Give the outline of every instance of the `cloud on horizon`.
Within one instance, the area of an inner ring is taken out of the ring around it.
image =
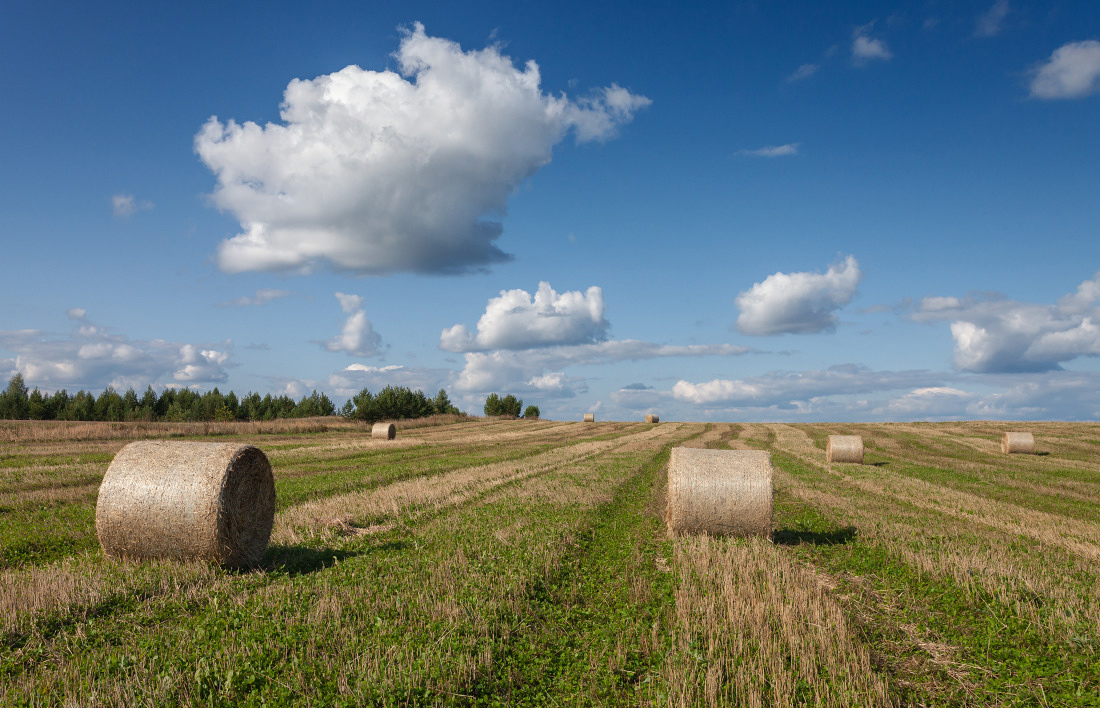
[[[227,368],[232,367],[229,341],[214,346],[160,340],[134,340],[87,321],[84,309],[72,308],[67,313],[77,326],[67,338],[38,330],[0,330],[0,349],[15,352],[15,359],[0,359],[0,375],[9,378],[18,372],[22,374],[28,386],[45,390],[82,389],[95,393],[111,385],[119,391],[131,388],[141,390],[151,385],[158,387],[176,385],[215,384],[224,383],[228,378]]]
[[[1067,295],[1053,305],[1021,303],[996,294],[976,295],[965,297],[926,297],[919,302],[911,317],[918,322],[950,322],[950,330],[955,343],[955,366],[960,370],[981,373],[1041,372],[1062,369],[1061,364],[1080,357],[1100,356],[1100,271],[1092,278],[1081,283],[1075,292]]]
[[[849,254],[843,262],[830,266],[824,274],[805,272],[789,273],[777,272],[737,296],[735,303],[740,312],[736,325],[739,332],[759,336],[783,334],[805,334],[835,331],[838,320],[837,311],[850,302],[863,276],[856,259]]]
[[[428,36],[418,22],[405,32],[395,57],[401,72],[364,70],[355,65],[309,80],[294,79],[285,91],[280,124],[222,122],[212,116],[195,138],[195,152],[218,179],[212,202],[238,219],[243,232],[220,243],[216,259],[222,271],[309,271],[324,265],[362,275],[402,272],[457,273],[479,270],[512,258],[494,243],[504,232],[500,220],[515,189],[551,160],[553,147],[571,131],[578,143],[609,140],[651,100],[614,84],[577,99],[542,92],[538,64],[529,60],[520,70],[495,46],[467,52],[450,40]]]

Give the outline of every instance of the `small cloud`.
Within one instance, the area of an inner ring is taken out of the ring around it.
[[[843,262],[830,266],[825,274],[806,272],[787,273],[777,272],[737,296],[736,305],[741,312],[737,320],[737,329],[746,335],[774,335],[788,333],[804,334],[834,331],[838,320],[837,311],[850,302],[863,275],[855,258],[849,255]]]
[[[648,390],[652,390],[653,387],[644,384],[639,382],[640,383],[633,383],[623,386],[621,390],[641,391]]]
[[[250,350],[261,351],[269,351],[271,348],[269,344],[265,343],[249,343],[245,348]]]
[[[83,308],[70,308],[66,313],[69,318],[77,321],[85,319],[86,314],[86,310]]]
[[[1030,86],[1030,97],[1046,100],[1076,99],[1085,97],[1100,90],[1100,41],[1087,40],[1079,42],[1067,43],[1053,52],[1049,60],[1032,71],[1033,76]]]
[[[873,38],[868,34],[873,27],[873,22],[856,29],[853,34],[853,40],[851,48],[853,63],[860,67],[874,60],[889,61],[893,56],[884,40]]]
[[[218,307],[236,307],[263,306],[274,300],[291,295],[290,291],[274,289],[257,289],[254,296],[243,296],[230,301],[223,302],[216,305]]]
[[[786,78],[787,83],[794,83],[811,77],[820,69],[819,65],[810,63],[804,63]]]
[[[139,211],[153,209],[153,202],[146,200],[137,201],[133,194],[123,193],[112,195],[112,206],[114,216],[120,218],[127,218]]]
[[[800,143],[792,143],[778,146],[768,146],[756,149],[748,150],[741,150],[736,154],[771,158],[797,155]]]
[[[323,345],[327,350],[333,352],[338,352],[342,351],[355,356],[370,356],[376,354],[381,345],[381,337],[373,331],[372,323],[367,319],[363,304],[363,297],[356,295],[336,292],[335,296],[339,300],[342,310],[349,315],[343,326],[342,333]]]
[[[1003,24],[1009,12],[1009,4],[1007,0],[997,0],[989,10],[978,16],[974,33],[976,37],[991,37],[995,36],[1001,32],[1003,28]]]

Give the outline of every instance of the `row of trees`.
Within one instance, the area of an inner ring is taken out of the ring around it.
[[[512,393],[502,397],[496,393],[492,393],[487,397],[484,407],[485,416],[503,416],[516,418],[521,417],[521,409],[523,418],[540,418],[540,411],[537,406],[531,405],[524,410],[522,399],[517,399]]]
[[[433,399],[428,399],[422,391],[401,387],[386,386],[375,395],[365,388],[346,402],[340,411],[341,415],[349,419],[370,422],[386,420],[419,418],[437,414],[462,415],[461,411],[452,404],[445,390],[441,388]]]
[[[72,395],[63,389],[52,394],[40,392],[37,387],[29,392],[21,374],[15,374],[0,396],[0,419],[95,421],[263,421],[277,419],[336,415],[336,407],[326,394],[315,391],[297,401],[284,394],[276,397],[251,392],[241,399],[232,392],[223,395],[217,388],[200,394],[187,389],[166,389],[159,394],[150,387],[140,396],[131,388],[121,395],[111,386],[97,396],[82,390]],[[365,388],[338,411],[349,419],[371,422],[386,419],[418,418],[439,413],[461,414],[442,388],[432,400],[419,391],[412,391],[404,387],[388,386],[375,395]]]

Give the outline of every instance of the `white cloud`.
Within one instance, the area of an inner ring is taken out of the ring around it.
[[[875,410],[875,414],[887,420],[899,420],[961,418],[967,417],[967,407],[980,397],[974,393],[947,386],[934,386],[914,389],[900,396],[891,399]]]
[[[265,305],[277,299],[285,297],[291,294],[290,291],[277,289],[257,289],[253,296],[242,296],[233,300],[220,303],[218,303],[217,307],[238,307],[261,306]]]
[[[377,353],[382,341],[380,335],[374,332],[371,322],[367,319],[363,304],[363,297],[356,295],[337,292],[335,296],[340,302],[342,310],[349,315],[345,321],[340,334],[323,345],[330,352],[344,352],[356,356],[370,356]]]
[[[395,57],[401,72],[364,70],[354,65],[311,80],[293,80],[285,91],[280,124],[222,122],[212,116],[195,138],[195,151],[218,178],[213,201],[239,218],[243,232],[221,243],[217,261],[224,271],[275,270],[307,271],[327,263],[336,269],[372,275],[399,271],[462,273],[511,258],[496,246],[510,194],[551,159],[552,149],[572,128],[578,142],[608,139],[650,100],[613,84],[579,100],[542,93],[538,64],[529,60],[521,71],[495,47],[466,52],[455,42],[426,35],[420,23],[405,33]]]
[[[701,383],[680,380],[672,387],[671,394],[677,400],[698,405],[753,408],[792,405],[826,396],[849,395],[894,390],[938,383],[941,377],[924,371],[907,371],[903,372],[875,371],[856,365],[839,365],[827,369],[801,372],[772,372],[762,376],[734,380],[718,379]]]
[[[996,0],[989,10],[978,16],[975,29],[975,36],[984,37],[990,37],[995,36],[1000,33],[1003,28],[1003,24],[1009,12],[1009,5],[1008,0]]]
[[[22,373],[28,384],[49,390],[64,388],[98,391],[110,385],[121,391],[131,387],[140,390],[148,386],[211,384],[223,383],[228,379],[227,368],[231,366],[230,342],[207,346],[161,340],[133,340],[87,322],[83,308],[72,308],[67,314],[79,324],[69,337],[61,337],[37,330],[0,330],[0,348],[16,353],[15,360],[8,360],[8,369]]]
[[[955,344],[955,366],[961,370],[983,373],[1039,372],[1060,369],[1061,363],[1083,356],[1100,356],[1100,271],[1093,278],[1082,283],[1074,293],[1061,298],[1056,306],[1022,303],[993,295],[966,297],[930,297],[920,301],[912,319],[925,322],[948,321]]]
[[[749,150],[739,150],[738,154],[763,157],[773,157],[790,156],[798,154],[798,148],[801,143],[791,143],[778,146],[766,146],[761,148]]]
[[[1082,98],[1100,90],[1100,40],[1087,40],[1078,42],[1067,43],[1053,52],[1049,60],[1032,71],[1033,76],[1030,86],[1030,97],[1048,100]]]
[[[354,395],[365,388],[375,393],[387,386],[403,386],[412,390],[421,390],[430,398],[441,388],[452,390],[454,378],[454,372],[450,370],[396,365],[377,367],[355,363],[338,372],[331,374],[328,380],[329,389],[333,395],[346,398]]]
[[[562,372],[566,367],[575,366],[604,365],[622,361],[634,361],[658,358],[710,356],[739,356],[755,351],[746,347],[725,344],[719,345],[663,345],[635,340],[614,340],[598,343],[515,351],[472,352],[465,354],[465,366],[454,383],[461,391],[488,392],[506,389],[515,392],[539,389],[539,383],[546,384],[546,376],[557,377],[553,380],[563,386],[554,388],[562,395],[571,395],[585,389],[583,379],[566,377]]]
[[[149,210],[153,208],[153,202],[146,200],[136,200],[133,194],[125,193],[119,193],[112,196],[112,207],[114,216],[121,218],[126,218],[131,216],[138,211],[145,210]]]
[[[838,319],[836,312],[851,300],[862,277],[858,262],[850,254],[842,263],[831,265],[825,274],[804,272],[792,273],[775,273],[737,296],[736,304],[740,312],[737,321],[737,329],[743,333],[753,335],[771,335],[787,333],[813,333],[835,330]]]
[[[813,76],[819,69],[819,65],[810,63],[805,63],[800,66],[786,78],[787,83],[792,83],[804,80]]]
[[[447,351],[458,352],[484,351],[491,349],[519,349],[598,342],[606,339],[609,324],[604,317],[604,305],[601,287],[591,286],[586,292],[572,291],[559,294],[546,282],[540,282],[533,298],[527,291],[518,289],[500,292],[500,296],[489,299],[485,312],[478,321],[476,335],[471,334],[462,323],[442,331],[439,348]]]
[[[858,67],[876,60],[889,61],[893,56],[884,40],[870,37],[869,33],[873,27],[873,22],[857,28],[853,33],[853,41],[851,46],[852,60]]]

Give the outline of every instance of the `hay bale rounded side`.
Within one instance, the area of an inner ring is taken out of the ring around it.
[[[772,469],[770,453],[758,450],[714,450],[677,447],[672,449],[668,467],[668,483],[666,520],[669,535],[700,533],[728,536],[760,535],[771,538],[773,510]]]
[[[372,439],[384,439],[391,440],[396,437],[396,426],[392,423],[375,423],[372,427],[372,431],[371,433]]]
[[[124,447],[113,459],[100,486],[96,508],[96,532],[103,551],[109,557],[139,559],[164,558],[183,560],[204,560],[231,567],[243,567],[258,563],[267,547],[274,522],[275,490],[271,466],[265,454],[257,447],[235,443],[215,443],[168,441],[135,441]]]
[[[861,436],[831,435],[827,438],[826,459],[827,463],[837,462],[863,464],[864,446]]]
[[[583,417],[583,422],[589,423],[591,422],[595,422],[595,417],[593,413],[586,413]]]
[[[645,417],[645,422],[654,424],[659,423],[659,416],[656,414],[647,414]]]
[[[1033,434],[1029,432],[1003,432],[1001,442],[1001,449],[1003,453],[1008,454],[1018,453],[1025,454],[1034,454],[1036,450],[1035,442]]]

